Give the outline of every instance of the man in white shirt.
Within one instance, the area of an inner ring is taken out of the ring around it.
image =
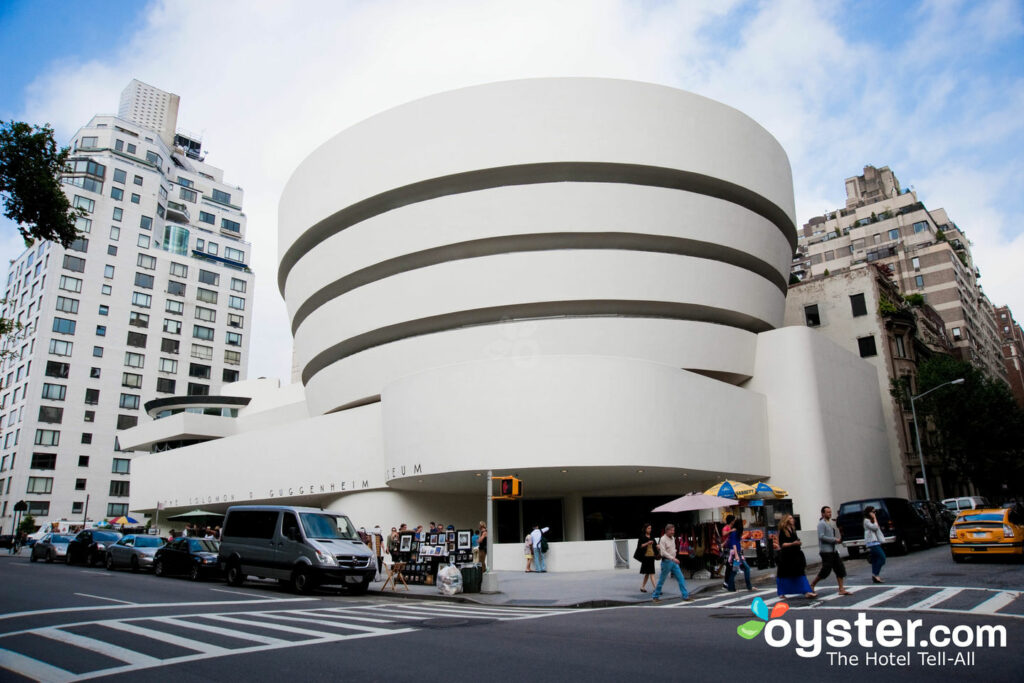
[[[549,531],[549,527],[539,528],[539,526],[535,525],[530,535],[533,547],[534,561],[534,572],[546,572],[544,554],[541,549],[541,542],[544,534]]]
[[[661,556],[661,570],[658,582],[652,596],[653,602],[658,603],[661,597],[664,584],[668,576],[672,575],[678,583],[683,601],[691,601],[677,557],[676,540],[674,536],[675,528],[672,523],[665,526],[664,534],[659,541],[658,550]]]

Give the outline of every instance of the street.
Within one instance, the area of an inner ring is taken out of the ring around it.
[[[485,677],[490,680],[622,680],[636,676],[639,661],[645,670],[666,672],[671,679],[687,679],[721,674],[772,681],[807,675],[836,680],[946,680],[966,675],[993,681],[1019,680],[1020,647],[1024,639],[1024,565],[951,562],[947,545],[890,559],[883,572],[885,585],[870,585],[866,562],[848,561],[853,596],[837,596],[834,577],[820,584],[818,599],[793,598],[780,622],[749,641],[737,636],[737,626],[758,619],[751,610],[751,599],[761,596],[770,610],[777,602],[772,582],[733,595],[716,588],[699,593],[693,603],[679,602],[673,586],[664,603],[588,610],[501,605],[496,606],[377,596],[353,598],[327,589],[308,597],[292,594],[269,582],[233,588],[217,581],[200,582],[28,561],[27,557],[0,557],[0,680],[138,679],[139,674],[164,680],[268,680],[299,675],[308,680],[348,679],[418,681]],[[861,619],[872,645],[861,646],[855,626],[851,645],[830,647],[816,622]],[[920,620],[915,635],[891,648],[876,644],[888,635],[876,626],[887,618],[900,624]],[[971,646],[923,644],[943,626],[960,642],[971,634]],[[989,643],[989,626],[1005,632],[1005,645]],[[769,630],[775,643],[792,631],[791,644],[775,647],[768,643]]]

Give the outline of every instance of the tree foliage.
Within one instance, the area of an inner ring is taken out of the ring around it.
[[[5,216],[15,221],[27,245],[31,245],[36,239],[57,242],[66,247],[77,237],[76,218],[85,213],[72,207],[60,184],[60,177],[69,154],[69,148],[58,148],[49,125],[34,126],[21,122],[0,122],[0,192]]]
[[[963,384],[946,386],[916,402],[919,424],[924,431],[923,416],[930,415],[938,432],[939,441],[932,449],[941,459],[948,473],[970,480],[985,495],[996,500],[1024,493],[1024,415],[1005,382],[990,378],[973,365],[945,356],[935,356],[921,363],[918,369],[918,394],[959,378],[965,379]]]

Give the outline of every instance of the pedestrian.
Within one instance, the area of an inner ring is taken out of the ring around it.
[[[656,547],[657,543],[652,536],[652,525],[645,522],[638,540],[637,550],[634,556],[640,563],[640,573],[643,577],[640,591],[646,593],[646,586],[649,582],[653,589],[656,583],[654,577],[655,571]]]
[[[549,527],[540,528],[539,525],[534,525],[530,535],[531,537],[534,557],[534,571],[542,573],[546,573],[546,564],[545,560],[546,546],[546,540],[543,535],[549,531]]]
[[[376,557],[376,577],[379,581],[383,564],[383,551],[384,543],[383,532],[379,524],[373,528],[373,537],[374,549]]]
[[[487,538],[488,536],[486,522],[480,521],[478,526],[479,530],[479,540],[478,544],[479,552],[479,561],[482,566],[482,572],[487,572],[487,566],[486,560],[487,554]]]
[[[742,519],[737,519],[733,522],[730,534],[730,549],[727,558],[727,564],[730,571],[727,574],[727,589],[731,592],[736,592],[735,581],[737,571],[743,571],[747,591],[753,590],[750,578],[750,568],[745,559],[742,546],[743,524]]]
[[[729,557],[731,549],[731,538],[732,526],[735,520],[735,516],[731,514],[726,516],[725,523],[721,531],[722,545],[721,554],[724,559],[725,573],[722,585],[724,589],[729,590],[730,583],[734,580],[732,565],[729,561]]]
[[[526,572],[528,573],[532,572],[533,551],[531,535],[527,534],[524,540],[524,545],[523,550],[526,563]]]
[[[795,521],[792,515],[785,514],[782,518],[779,525],[779,534],[778,538],[780,547],[777,563],[777,571],[776,575],[778,596],[784,597],[788,594],[802,593],[806,598],[813,598],[818,596],[812,590],[805,575],[806,560],[801,548],[802,543],[795,530]]]
[[[676,554],[675,528],[673,524],[668,524],[665,528],[664,533],[657,544],[661,559],[661,570],[658,582],[652,596],[653,603],[659,603],[666,578],[671,575],[675,578],[679,586],[683,601],[691,601]]]
[[[821,558],[821,566],[818,573],[811,583],[812,592],[817,584],[828,577],[830,573],[834,571],[839,587],[839,595],[851,595],[852,593],[845,588],[846,569],[838,552],[838,545],[841,541],[841,536],[838,530],[831,522],[832,510],[829,506],[823,506],[821,510],[821,517],[817,526],[817,532],[819,543],[819,554]]]
[[[885,540],[877,521],[877,515],[874,506],[867,506],[863,513],[864,538],[872,568],[872,582],[877,583],[885,583],[880,577],[881,568],[886,562],[886,557],[882,545]]]

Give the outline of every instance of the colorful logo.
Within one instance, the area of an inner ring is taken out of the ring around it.
[[[754,638],[760,634],[769,620],[779,618],[789,609],[789,605],[784,602],[779,602],[774,605],[769,614],[768,607],[762,598],[758,597],[753,600],[751,604],[751,610],[758,619],[754,620],[750,620],[737,627],[737,633],[743,638],[749,640]]]

